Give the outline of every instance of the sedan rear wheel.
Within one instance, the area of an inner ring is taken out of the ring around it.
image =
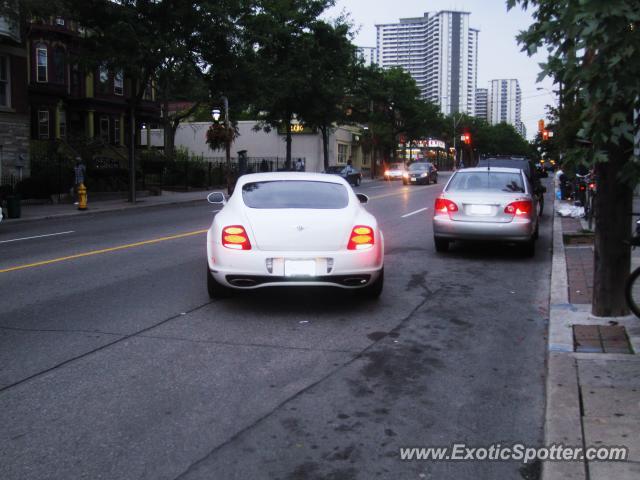
[[[439,252],[447,252],[449,248],[449,244],[450,242],[449,240],[436,237],[434,237],[434,242],[436,251]]]
[[[207,274],[207,288],[209,296],[212,299],[228,298],[232,296],[232,290],[227,287],[222,285],[214,279],[207,264],[206,276]]]

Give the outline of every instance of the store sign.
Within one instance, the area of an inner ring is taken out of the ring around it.
[[[316,134],[317,132],[315,128],[308,127],[301,123],[291,123],[291,134]],[[286,130],[284,126],[280,126],[278,129],[278,134],[282,135],[286,135]]]
[[[434,139],[423,139],[412,142],[412,146],[419,148],[434,148],[445,149],[446,147],[445,142],[440,140]]]

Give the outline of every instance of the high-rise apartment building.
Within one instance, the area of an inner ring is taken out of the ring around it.
[[[377,33],[377,64],[384,68],[401,67],[411,74],[420,89],[422,97],[440,105],[442,113],[462,112],[473,115],[475,107],[475,94],[477,82],[477,65],[478,31],[469,26],[470,12],[450,11],[441,11],[436,13],[424,13],[423,17],[400,19],[399,23],[376,25]]]
[[[489,122],[493,125],[503,122],[513,125],[520,133],[526,135],[526,129],[524,131],[521,116],[521,90],[517,79],[496,79],[491,81],[491,86],[489,94]]]
[[[477,88],[475,96],[475,116],[489,122],[488,113],[488,88]]]

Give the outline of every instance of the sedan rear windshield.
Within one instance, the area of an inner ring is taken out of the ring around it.
[[[507,192],[517,192],[524,193],[525,189],[521,173],[491,172],[458,172],[452,179],[447,188],[447,191],[458,192],[496,191]]]
[[[341,209],[347,207],[349,200],[347,189],[341,184],[328,182],[296,180],[284,180],[282,181],[267,181],[247,183],[242,188],[242,197],[244,202],[248,207],[258,209]]]
[[[411,165],[410,164],[409,170],[412,171],[423,171],[428,170],[428,164],[424,163],[415,163]]]

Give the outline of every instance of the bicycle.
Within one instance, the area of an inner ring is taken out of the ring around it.
[[[625,286],[625,296],[626,302],[631,311],[638,317],[640,317],[640,281],[637,280],[640,278],[640,267],[638,267],[628,276]],[[629,243],[634,248],[640,245],[640,220],[636,221],[635,235],[633,235]]]

